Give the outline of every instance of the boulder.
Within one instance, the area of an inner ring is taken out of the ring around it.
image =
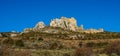
[[[45,26],[44,22],[38,22],[34,28],[35,29],[40,29],[45,27]]]
[[[13,33],[12,32],[11,37],[15,37],[19,35],[14,33]]]

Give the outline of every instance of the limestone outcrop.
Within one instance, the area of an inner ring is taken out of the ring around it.
[[[56,19],[58,18],[51,20],[50,25],[52,27],[59,27],[70,30],[76,31],[78,27],[77,28],[77,24],[76,21],[74,17],[68,18],[64,17],[59,18],[61,19]]]
[[[38,22],[34,28],[35,29],[40,29],[45,27],[45,26],[44,22]]]
[[[74,17],[71,17],[71,18],[61,17],[60,19],[58,18],[52,19],[50,23],[50,27],[58,27],[64,29],[64,30],[71,30],[71,31],[76,31],[76,32],[84,32],[84,33],[99,33],[99,32],[104,32],[104,29],[101,28],[101,29],[96,30],[96,29],[87,29],[88,30],[84,29],[83,25],[80,25],[80,27],[77,26],[77,20]],[[35,25],[35,27],[32,28],[25,28],[23,32],[26,33],[30,31],[40,31],[40,32],[49,32],[50,33],[50,32],[53,33],[53,32],[57,32],[57,30],[52,31],[52,29],[51,30],[50,29],[47,29],[45,28],[47,26],[44,24],[44,22],[39,22]],[[44,29],[45,29],[45,30]],[[51,31],[52,31],[52,32]]]
[[[97,29],[92,29],[84,30],[85,33],[95,33],[104,32],[104,29],[100,28],[102,29],[95,30]]]
[[[38,31],[43,28],[45,27],[45,26],[44,22],[38,22],[35,26],[34,28],[25,28],[23,32],[26,33],[30,32],[31,31]]]

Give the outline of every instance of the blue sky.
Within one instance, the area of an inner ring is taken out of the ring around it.
[[[45,22],[46,25],[49,25],[51,19],[56,18],[60,18],[62,16],[68,17],[72,17],[76,18],[78,26],[80,26],[80,24],[83,24],[85,28],[85,29],[90,28],[97,28],[95,29],[103,28],[107,31],[120,32],[120,1],[118,0],[0,0],[0,32],[4,32],[16,30],[14,31],[21,31],[25,28],[27,28],[34,27],[37,22],[41,21]]]

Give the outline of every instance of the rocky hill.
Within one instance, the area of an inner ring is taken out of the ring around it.
[[[71,18],[62,17],[59,19],[55,19],[51,20],[50,26],[47,26],[43,23],[45,22],[39,22],[34,26],[36,27],[30,28],[26,28],[22,31],[24,32],[1,32],[0,35],[0,56],[34,56],[97,56],[112,55],[116,55],[120,56],[120,33],[116,32],[111,32],[105,31],[102,29],[97,30],[95,29],[87,29],[89,30],[84,29],[83,25],[82,25],[79,27],[77,26],[75,18],[71,17]]]
[[[58,28],[61,28],[65,30],[69,30],[69,31],[82,32],[82,33],[100,33],[100,32],[104,32],[104,30],[101,28],[101,29],[97,30],[96,29],[88,29],[86,30],[84,29],[83,25],[80,26],[80,27],[77,26],[77,20],[74,17],[71,17],[71,18],[61,17],[59,20],[58,18],[51,20],[51,22],[50,22],[50,26],[47,26],[44,24],[44,22],[39,22],[36,24],[34,28],[25,28],[23,32],[25,33],[30,31],[37,31],[38,32],[38,31],[42,31],[41,29],[45,28],[46,30],[45,32],[50,32],[53,31],[52,29],[51,30],[50,29],[46,29],[46,27],[51,27],[51,28],[58,27]],[[54,32],[57,32],[57,30],[54,31]],[[44,31],[43,32],[44,32]]]

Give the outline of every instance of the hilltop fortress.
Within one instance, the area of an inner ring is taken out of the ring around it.
[[[70,18],[62,17],[60,19],[58,18],[52,19],[50,23],[50,27],[59,27],[63,29],[74,31],[78,32],[91,33],[95,33],[104,32],[104,31],[101,27],[99,30],[93,29],[89,29],[85,30],[82,24],[79,28],[77,25],[77,22],[75,18],[73,17]],[[35,31],[39,31],[41,29],[45,28],[47,26],[43,23],[45,22],[38,22],[34,28],[28,28],[24,29],[24,32],[29,32],[30,30]]]

